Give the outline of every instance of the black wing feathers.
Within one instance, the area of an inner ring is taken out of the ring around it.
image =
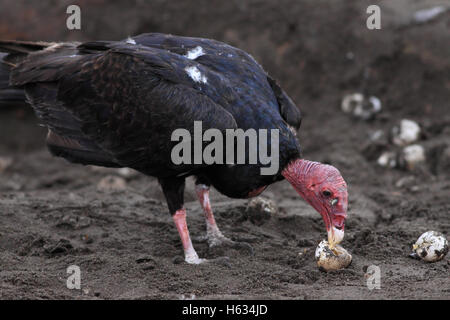
[[[281,88],[276,82],[275,80],[268,76],[267,75],[267,79],[275,95],[279,105],[280,113],[282,117],[287,123],[293,127],[298,130],[301,124],[301,114],[299,110],[291,99]]]
[[[56,135],[76,140],[86,153],[97,151],[100,159],[108,158],[112,164],[136,168],[149,174],[157,174],[168,167],[167,174],[172,170],[177,172],[187,170],[182,166],[173,166],[170,157],[172,146],[177,142],[171,143],[171,134],[176,129],[183,128],[193,132],[194,121],[202,121],[203,129],[216,128],[223,130],[237,127],[236,122],[231,114],[202,93],[193,88],[193,83],[184,70],[182,63],[186,60],[164,50],[129,45],[125,43],[106,43],[80,46],[80,50],[89,50],[94,53],[83,55],[72,54],[73,47],[63,49],[65,53],[54,52],[41,55],[17,66],[11,78],[15,85],[24,86],[39,117]],[[49,144],[59,151],[62,139],[49,139]],[[78,161],[82,163],[89,162],[90,155]],[[72,154],[75,159],[80,151],[77,147]],[[106,51],[97,51],[107,45]],[[66,157],[67,149],[60,153]],[[74,147],[71,143],[65,147]]]
[[[23,105],[25,102],[25,97],[23,89],[15,88],[10,86],[9,79],[10,71],[12,67],[9,63],[4,60],[8,55],[0,53],[0,107],[5,106]]]
[[[197,60],[211,69],[220,72],[234,71],[236,76],[240,76],[242,82],[252,78],[254,74],[248,73],[249,70],[254,71],[253,66],[261,73],[265,73],[256,61],[247,53],[239,49],[215,40],[186,37],[181,37],[158,33],[145,33],[131,38],[138,44],[148,47],[158,48],[172,52],[176,54],[184,55],[193,48],[200,46],[207,53],[212,53],[209,55],[200,56]],[[301,124],[301,113],[295,104],[291,99],[271,77],[267,75],[267,80],[278,102],[280,115],[291,126],[298,130]],[[260,95],[265,90],[265,86],[259,86],[258,88]],[[92,43],[91,47],[98,47],[98,44]],[[252,85],[256,85],[255,81]],[[224,56],[227,59],[223,60]]]
[[[62,78],[60,82],[59,97],[71,111],[83,121],[83,132],[99,144],[102,148],[111,152],[120,164],[145,170],[142,166],[159,165],[170,165],[171,135],[175,129],[184,128],[193,132],[194,121],[202,121],[203,129],[214,128],[224,129],[237,127],[234,119],[226,110],[202,94],[187,85],[184,80],[170,64],[150,52],[139,52],[114,49],[85,64],[79,72]]]
[[[33,106],[37,117],[50,129],[46,141],[48,147],[52,154],[63,157],[72,162],[86,164],[90,164],[114,167],[118,166],[111,154],[106,151],[101,149],[90,139],[82,132],[82,121],[66,109],[61,101],[57,100],[57,82],[50,82],[46,83],[33,83],[25,85],[29,102]]]
[[[101,41],[84,43],[44,44],[7,44],[10,50],[22,55],[11,71],[11,84],[24,88],[38,116],[50,128],[48,143],[53,153],[62,155],[72,161],[131,167],[156,176],[163,171],[168,175],[182,173],[193,169],[189,164],[185,167],[172,165],[170,157],[172,148],[177,142],[171,142],[171,135],[175,129],[186,129],[193,133],[194,121],[202,121],[203,130],[214,128],[221,130],[238,127],[236,121],[231,113],[244,116],[238,120],[251,127],[253,119],[248,119],[251,112],[240,109],[246,107],[245,98],[251,99],[248,104],[258,106],[253,96],[243,94],[248,91],[277,108],[272,93],[276,98],[281,117],[291,126],[298,129],[301,123],[301,114],[293,102],[272,78],[268,77],[252,57],[238,49],[213,40],[177,37],[159,34],[145,34],[126,41],[115,42]],[[186,68],[194,66],[208,77],[208,86],[195,80]],[[187,52],[200,45],[206,53],[194,59],[186,58]],[[261,125],[271,125],[271,119],[266,118]]]
[[[26,54],[44,49],[54,44],[55,43],[39,42],[24,41],[10,40],[0,40],[0,51],[5,52],[16,54]]]

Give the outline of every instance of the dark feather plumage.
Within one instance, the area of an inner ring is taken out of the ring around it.
[[[243,51],[218,41],[153,33],[140,35],[127,40],[56,44],[0,42],[0,49],[10,53],[10,57],[2,56],[4,61],[14,61],[14,66],[8,65],[10,76],[10,85],[24,90],[38,117],[51,131],[47,142],[52,153],[83,164],[89,163],[115,167],[130,167],[164,180],[192,174],[207,180],[223,193],[232,197],[246,197],[250,191],[282,179],[280,172],[288,162],[299,156],[300,148],[297,140],[290,128],[299,129],[301,121],[300,112],[290,98],[250,55]],[[170,141],[171,133],[178,128],[184,128],[192,132],[194,121],[202,121],[203,129],[216,128],[223,131],[229,128],[280,129],[280,170],[275,176],[260,176],[260,165],[173,165],[170,156],[171,150],[175,143]],[[205,77],[205,81],[194,80],[186,71],[188,67],[194,67]],[[202,55],[189,58],[189,52],[201,46]]]

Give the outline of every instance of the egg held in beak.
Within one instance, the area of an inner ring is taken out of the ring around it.
[[[340,230],[334,227],[333,227],[329,230],[327,230],[328,240],[330,247],[334,247],[335,245],[339,244],[343,241],[344,235],[344,231],[342,230]]]
[[[324,217],[323,218],[327,229],[328,242],[331,248],[338,244],[339,244],[343,241],[345,233],[344,229],[345,225],[346,213],[331,213],[325,212],[320,214]]]

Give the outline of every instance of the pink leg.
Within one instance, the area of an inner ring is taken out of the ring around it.
[[[196,192],[200,203],[203,209],[205,217],[207,229],[207,233],[205,238],[202,239],[207,240],[210,247],[225,245],[230,246],[237,249],[242,248],[248,251],[253,255],[253,250],[251,246],[244,242],[239,242],[233,241],[224,236],[219,229],[217,225],[212,211],[210,202],[209,197],[209,187],[201,184],[196,184]]]
[[[215,234],[223,236],[217,226],[212,210],[209,197],[209,187],[205,185],[199,184],[197,185],[196,186],[196,191],[198,199],[203,209],[205,217],[207,228],[207,233],[210,234],[215,233]]]
[[[186,212],[184,208],[176,211],[173,218],[181,239],[184,251],[185,257],[185,261],[192,264],[199,264],[205,261],[204,259],[200,259],[197,254],[192,244],[189,232],[186,221]]]
[[[202,240],[207,240],[210,247],[222,245],[227,245],[237,249],[242,248],[248,251],[253,255],[253,249],[248,243],[242,242],[236,242],[229,239],[224,236],[219,229],[216,223],[211,207],[209,196],[209,187],[205,185],[201,184],[196,184],[196,191],[198,199],[203,209],[205,217],[207,229],[207,233],[205,238]]]

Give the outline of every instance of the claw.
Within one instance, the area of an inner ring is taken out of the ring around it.
[[[214,234],[211,234],[207,235],[208,242],[210,249],[223,246],[228,247],[235,249],[239,249],[237,250],[243,249],[249,252],[250,256],[254,254],[254,250],[252,246],[246,242],[242,242],[234,241],[226,237],[221,234],[220,235]]]
[[[208,260],[197,257],[193,257],[191,258],[186,257],[185,259],[185,263],[186,262],[190,264],[195,264],[197,265],[203,263],[207,261]]]
[[[197,243],[201,243],[208,242],[208,238],[206,234],[201,236],[196,236],[192,237],[192,242]]]
[[[225,256],[221,257],[211,259],[207,259],[206,262],[207,263],[213,263],[221,265],[228,267],[231,267],[231,262],[229,257]]]
[[[210,249],[212,249],[224,246],[239,250],[243,249],[247,251],[250,255],[254,255],[254,249],[249,243],[245,242],[238,241],[234,241],[226,237],[221,234],[222,233],[218,234],[211,232],[205,235],[201,236],[193,237],[192,241],[196,243],[203,243],[207,242]]]
[[[215,258],[209,259],[205,259],[197,257],[190,258],[186,257],[185,260],[186,263],[191,264],[197,265],[202,264],[216,264],[231,267],[230,257],[224,256],[222,257]]]
[[[195,238],[195,241],[200,242],[207,242],[210,249],[212,249],[221,246],[225,246],[230,247],[236,249],[244,249],[248,251],[252,255],[255,253],[251,245],[247,243],[234,241],[227,238],[223,235],[217,226],[211,207],[209,196],[209,186],[200,184],[196,184],[196,190],[198,199],[203,209],[205,215],[205,219],[207,227],[207,232],[206,236],[199,237]]]

